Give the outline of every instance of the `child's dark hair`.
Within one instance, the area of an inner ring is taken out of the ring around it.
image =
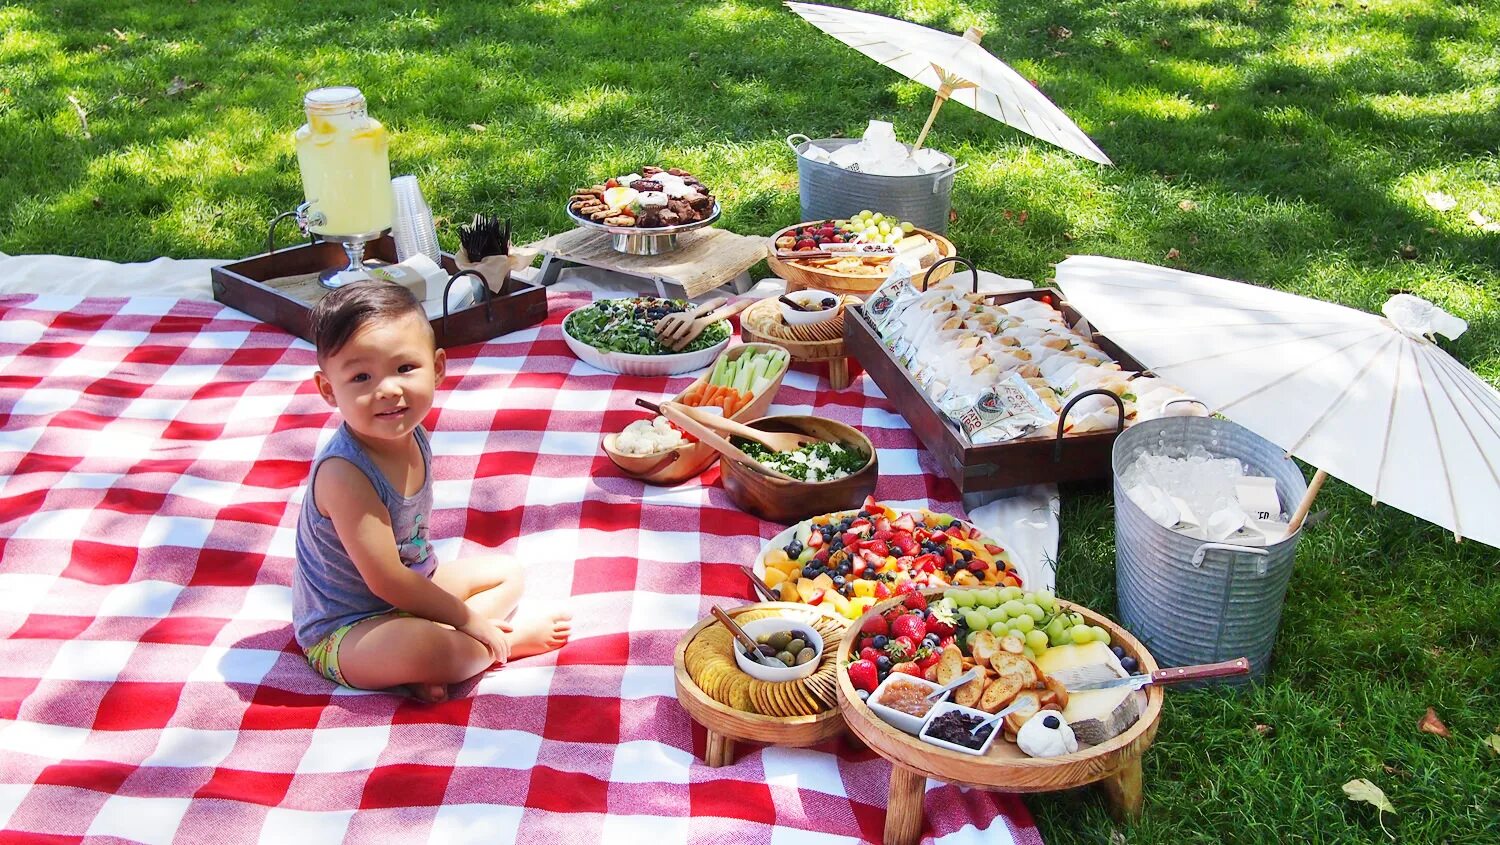
[[[426,322],[426,315],[421,304],[409,289],[391,281],[371,279],[352,283],[334,290],[321,299],[313,308],[310,319],[310,331],[319,362],[337,353],[360,328],[373,321],[390,321],[414,312]]]

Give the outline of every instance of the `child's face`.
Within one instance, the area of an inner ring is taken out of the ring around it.
[[[436,386],[445,373],[446,357],[443,350],[434,348],[431,331],[422,317],[413,313],[394,320],[371,323],[358,330],[338,352],[324,360],[315,380],[320,394],[331,405],[337,407],[346,422],[359,434],[374,439],[395,439],[409,435],[422,421],[432,405]]]

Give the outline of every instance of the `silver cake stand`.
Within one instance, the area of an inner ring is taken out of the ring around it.
[[[719,218],[721,209],[716,201],[713,210],[703,220],[674,226],[653,228],[612,226],[599,223],[578,215],[569,208],[566,213],[581,228],[606,232],[611,235],[611,246],[615,251],[626,254],[646,256],[660,255],[677,249],[677,235],[709,226]]]

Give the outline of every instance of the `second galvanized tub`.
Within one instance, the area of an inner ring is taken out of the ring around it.
[[[1283,509],[1293,510],[1306,492],[1306,483],[1297,465],[1278,446],[1227,420],[1201,417],[1171,417],[1134,424],[1115,440],[1113,454],[1118,604],[1122,622],[1165,667],[1225,661],[1243,656],[1251,660],[1251,676],[1226,682],[1239,684],[1264,675],[1275,641],[1300,531],[1274,545],[1260,548],[1207,542],[1189,537],[1156,524],[1124,491],[1119,477],[1142,452],[1178,456],[1196,443],[1215,457],[1239,459],[1249,474],[1274,478]]]
[[[860,139],[809,139],[804,134],[787,137],[787,145],[797,154],[801,221],[848,218],[866,209],[892,215],[917,227],[946,235],[951,207],[951,194],[956,174],[965,166],[951,164],[948,169],[926,174],[895,176],[868,174],[846,169],[830,163],[813,161],[802,154],[807,148],[815,145],[831,152],[850,144],[859,143]]]

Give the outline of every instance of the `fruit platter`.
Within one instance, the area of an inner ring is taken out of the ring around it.
[[[848,219],[808,221],[784,228],[772,235],[768,250],[768,267],[787,282],[789,290],[813,288],[831,292],[863,295],[873,292],[886,280],[896,259],[900,258],[914,264],[913,279],[918,286],[945,278],[954,271],[951,262],[939,265],[929,273],[934,264],[957,253],[953,243],[943,236],[879,212],[865,210]]]
[[[689,310],[693,306],[684,300],[641,296],[635,297],[597,300],[568,314],[563,323],[564,340],[577,358],[598,369],[630,375],[672,375],[704,369],[714,362],[728,345],[734,328],[727,319],[708,326],[682,350],[676,352],[660,342],[655,336],[654,327],[664,317]]]
[[[663,168],[649,164],[635,172],[608,179],[601,183],[576,189],[568,200],[568,215],[581,227],[608,232],[612,237],[612,247],[619,252],[638,255],[656,255],[676,249],[678,234],[710,225],[719,217],[720,208],[710,189],[690,173],[679,168]]]
[[[921,826],[923,784],[928,777],[959,785],[1012,792],[1057,791],[1101,781],[1112,804],[1127,813],[1140,809],[1140,757],[1155,736],[1164,697],[1160,686],[1073,691],[1058,678],[1086,666],[1122,677],[1129,669],[1148,674],[1159,668],[1147,650],[1125,630],[1103,616],[1042,591],[1025,591],[1019,587],[908,589],[872,607],[845,635],[838,657],[841,710],[850,731],[894,765],[885,842],[915,842]],[[972,676],[934,703],[917,694]]]
[[[719,409],[727,418],[744,422],[762,417],[771,405],[787,369],[788,357],[784,349],[770,344],[747,343],[722,351],[710,370],[670,400],[688,406]],[[632,422],[623,431],[603,437],[603,450],[619,468],[631,476],[659,485],[677,484],[699,475],[718,459],[719,452],[702,444],[661,417],[644,416]]]
[[[977,527],[951,516],[922,510],[904,513],[877,503],[871,496],[860,509],[823,515],[797,523],[768,542],[754,568],[767,587],[778,592],[783,601],[829,606],[845,618],[857,618],[878,602],[912,590],[948,586],[1023,586],[1022,575],[1002,544],[985,537]]]
[[[818,666],[804,678],[781,682],[760,680],[744,670],[734,653],[738,648],[728,630],[713,617],[703,619],[681,637],[674,652],[674,675],[678,700],[691,717],[709,731],[705,761],[715,767],[733,762],[735,740],[740,740],[803,748],[830,739],[842,731],[836,677],[837,657],[848,622],[828,609],[788,603],[758,603],[725,611],[750,633],[757,624],[773,629],[785,621],[787,630],[764,634],[767,648],[788,646],[775,638],[778,633],[792,634],[799,625],[814,629],[822,642],[814,659]]]

